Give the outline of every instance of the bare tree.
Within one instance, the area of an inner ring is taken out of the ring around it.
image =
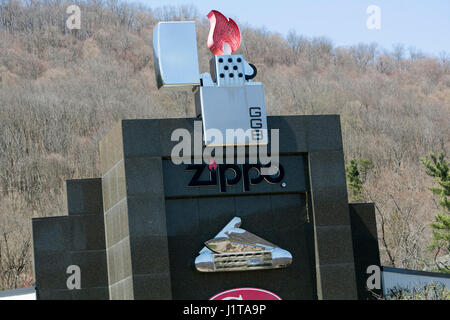
[[[29,237],[22,239],[19,243],[11,244],[11,240],[10,234],[4,232],[0,241],[0,290],[15,288],[22,286],[24,282],[26,282],[28,276],[31,268],[30,253],[31,242]]]

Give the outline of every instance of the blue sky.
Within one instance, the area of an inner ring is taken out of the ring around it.
[[[291,28],[308,37],[319,36],[327,36],[336,46],[348,46],[362,42],[367,43],[376,42],[383,48],[391,50],[393,45],[401,42],[406,48],[413,46],[427,54],[437,56],[444,51],[450,54],[450,0],[276,0],[223,0],[219,1],[205,0],[125,0],[129,2],[142,3],[151,7],[155,7],[167,5],[194,4],[202,15],[206,15],[211,9],[219,10],[226,16],[232,18],[240,24],[246,23],[255,27],[264,27],[270,31],[277,32],[285,36]],[[381,28],[377,30],[367,29],[366,22],[370,15],[365,12],[370,5],[375,5],[380,8]]]

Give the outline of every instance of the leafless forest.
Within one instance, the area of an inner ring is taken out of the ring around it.
[[[209,25],[204,12],[199,13],[195,7],[168,7],[153,9],[121,4],[116,1],[87,0],[81,2],[81,30],[66,29],[66,8],[74,2],[53,0],[25,1],[0,0],[0,290],[31,285],[31,241],[30,218],[66,214],[65,179],[99,177],[98,141],[121,118],[194,117],[193,96],[189,93],[162,93],[157,91],[154,76],[152,45],[152,28],[160,20],[197,20],[200,72],[208,71],[209,52],[206,42]],[[238,52],[258,67],[258,80],[265,84],[269,115],[306,114],[340,114],[346,159],[364,159],[368,165],[362,176],[363,188],[360,200],[375,202],[383,264],[405,268],[422,269],[433,264],[434,254],[427,249],[430,239],[429,224],[439,209],[437,201],[427,187],[433,185],[433,180],[425,174],[420,159],[432,151],[437,153],[449,150],[450,134],[450,56],[428,57],[419,50],[398,45],[386,50],[374,44],[356,44],[351,47],[337,47],[327,38],[311,38],[292,31],[286,38],[266,30],[251,28],[241,23],[243,42]]]

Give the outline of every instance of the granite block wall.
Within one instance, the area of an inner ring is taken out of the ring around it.
[[[103,205],[104,216],[107,260],[110,299],[114,300],[129,299],[134,299],[133,288],[133,281],[131,265],[130,236],[128,218],[128,209],[126,191],[125,170],[123,152],[122,129],[121,125],[116,125],[100,143],[100,164],[102,177]]]
[[[207,170],[186,164],[174,165],[171,160],[171,149],[179,142],[170,140],[174,129],[185,128],[194,136],[194,119],[121,120],[100,142],[101,179],[67,181],[69,216],[33,219],[34,260],[38,293],[42,299],[58,298],[63,299],[206,299],[219,292],[234,287],[253,286],[268,289],[287,299],[356,299],[363,296],[361,271],[367,263],[373,263],[378,252],[373,239],[374,222],[371,209],[362,205],[349,208],[346,184],[340,122],[338,115],[320,115],[316,116],[268,116],[268,129],[279,129],[280,162],[285,174],[279,179],[258,179],[258,170],[241,164],[233,167],[218,166],[216,181]],[[204,242],[214,236],[234,216],[241,217],[243,228],[268,240],[293,253],[293,264],[285,269],[204,274],[195,271],[194,260]],[[82,267],[82,290],[66,290],[67,266],[76,262]],[[200,179],[211,179],[205,186],[192,185],[193,174],[202,169]],[[363,253],[366,248],[376,250],[370,255]],[[192,143],[192,151],[197,147]]]
[[[186,182],[179,179],[186,179],[186,166],[173,166],[170,162],[171,150],[178,141],[171,141],[171,133],[178,128],[185,128],[194,136],[194,119],[146,119],[142,120],[122,120],[105,138],[100,144],[104,205],[105,209],[106,233],[110,283],[110,288],[125,283],[132,290],[134,299],[167,299],[184,297],[177,288],[179,280],[175,275],[187,270],[187,265],[173,265],[178,259],[178,255],[173,254],[178,246],[170,235],[178,221],[174,220],[172,211],[177,198],[182,212],[188,216],[196,213],[189,210],[195,197],[199,205],[218,193],[212,188],[195,189],[187,187]],[[339,116],[335,115],[311,116],[268,117],[268,127],[280,130],[280,153],[290,169],[286,176],[287,186],[283,190],[280,184],[270,185],[260,184],[248,194],[237,186],[227,186],[227,196],[247,196],[253,192],[269,197],[271,193],[302,192],[309,202],[307,211],[311,223],[307,226],[297,225],[306,230],[297,234],[308,245],[308,261],[304,268],[313,266],[314,271],[308,271],[307,279],[315,281],[314,290],[309,290],[310,298],[327,299],[357,299],[357,294],[351,225],[350,221]],[[224,216],[220,215],[210,220],[210,226],[217,228],[223,223]],[[108,222],[110,213],[117,216],[118,224]],[[231,210],[227,215],[246,215],[241,211]],[[225,202],[223,194],[218,194],[215,203]],[[260,201],[246,204],[248,211]],[[116,266],[125,266],[116,276]],[[299,200],[298,212],[305,209]],[[196,252],[189,252],[193,261]],[[222,209],[216,205],[212,211]],[[295,187],[303,183],[305,188]],[[110,289],[112,299],[114,290]],[[185,219],[178,213],[179,219]],[[117,298],[125,297],[120,294]]]
[[[381,269],[380,255],[378,241],[376,220],[375,213],[375,207],[373,203],[350,203],[350,214],[352,229],[352,234],[354,255],[358,295],[358,299],[365,300],[369,300],[376,299],[376,296],[380,296],[382,292],[381,290],[373,289],[372,292],[368,289],[366,283],[368,278],[371,274],[367,274],[367,268],[372,265],[379,266]]]
[[[67,180],[68,216],[38,218],[32,219],[33,247],[33,261],[37,295],[38,299],[68,299],[72,300],[89,299],[109,299],[106,256],[101,183],[101,179],[86,179],[82,180]],[[79,267],[81,271],[81,288],[69,290],[67,286],[67,280],[70,275],[66,270],[71,264]]]

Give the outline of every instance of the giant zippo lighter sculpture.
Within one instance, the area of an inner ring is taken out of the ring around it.
[[[256,67],[246,62],[242,55],[231,55],[239,47],[241,39],[240,30],[234,21],[223,16],[220,12],[213,10],[207,15],[211,25],[207,44],[214,56],[210,62],[211,73],[204,73],[199,76],[195,27],[195,22],[159,22],[154,31],[154,46],[157,83],[159,88],[188,89],[192,88],[195,93],[197,114],[202,117],[205,146],[222,146],[263,145],[268,143],[265,99],[263,84],[251,81],[257,74]],[[195,261],[196,269],[201,272],[234,271],[280,268],[290,265],[293,258],[289,252],[243,229],[238,228],[242,221],[237,216],[213,239],[206,242]],[[233,141],[214,141],[214,135],[218,130],[222,137],[229,137],[228,130],[233,133]]]
[[[263,84],[251,81],[257,74],[256,67],[246,62],[242,55],[231,55],[239,47],[241,39],[240,31],[237,25],[232,19],[228,19],[219,12],[214,10],[208,14],[211,25],[207,43],[214,56],[210,62],[210,73],[199,74],[195,26],[195,22],[161,22],[154,28],[154,43],[155,68],[158,88],[193,90],[195,94],[196,114],[202,117],[205,145],[210,147],[227,145],[231,146],[254,145],[263,145],[268,143],[266,109]],[[215,132],[220,132],[225,142],[215,140]],[[233,136],[233,142],[226,138],[228,129]]]

